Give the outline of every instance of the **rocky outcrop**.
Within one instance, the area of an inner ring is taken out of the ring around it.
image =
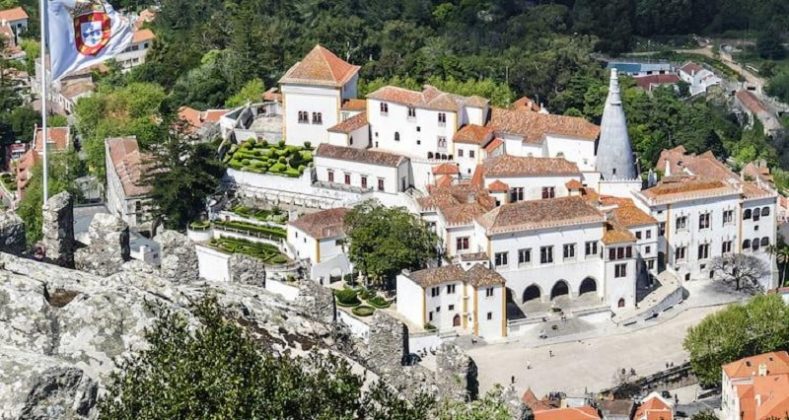
[[[371,366],[378,374],[385,375],[402,371],[402,358],[407,353],[408,337],[408,331],[406,325],[384,311],[376,311],[374,315],[370,326],[368,352],[366,356],[367,364]]]
[[[73,197],[67,192],[62,192],[50,198],[43,207],[42,231],[43,235],[42,243],[45,253],[45,257],[46,261],[63,267],[72,268],[74,267],[75,240],[74,236]]]
[[[307,315],[318,320],[329,323],[336,321],[335,314],[336,309],[334,296],[331,290],[322,286],[311,280],[304,280],[299,283],[299,294],[296,303],[301,306]]]
[[[13,211],[0,212],[0,252],[11,253],[9,254],[20,255],[26,250],[26,234],[24,223],[20,217]]]
[[[266,267],[262,260],[241,254],[232,254],[229,261],[231,281],[238,283],[248,284],[260,286],[264,286],[266,278]]]
[[[478,373],[476,363],[456,345],[448,342],[443,342],[436,353],[436,378],[441,397],[450,399],[461,400],[472,400],[477,398],[479,392],[477,376]]]
[[[107,276],[121,271],[122,264],[130,260],[129,227],[123,220],[113,215],[100,213],[94,216],[89,227],[88,237],[90,245],[76,251],[75,264],[77,269],[101,276]]]
[[[175,282],[187,282],[196,281],[199,276],[197,254],[194,243],[184,235],[174,231],[165,231],[155,237],[155,241],[161,245],[161,276]]]

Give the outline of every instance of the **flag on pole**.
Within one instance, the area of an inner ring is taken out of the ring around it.
[[[133,30],[130,20],[113,9],[111,5],[102,0],[48,0],[48,36],[51,61],[51,81],[56,81],[68,74],[108,60],[121,53],[130,45],[133,37]]]

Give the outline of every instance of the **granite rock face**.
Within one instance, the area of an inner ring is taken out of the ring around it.
[[[233,254],[230,258],[229,263],[230,269],[231,281],[238,283],[248,284],[260,286],[264,286],[266,279],[266,266],[261,260],[241,254]]]
[[[90,245],[76,251],[75,264],[77,269],[101,276],[107,276],[121,271],[122,265],[130,259],[130,251],[129,240],[130,236],[128,224],[116,216],[108,214],[96,214],[90,224],[88,234]]]
[[[64,267],[73,268],[74,264],[75,240],[74,236],[73,197],[67,192],[62,192],[48,199],[43,208],[43,212],[42,231],[43,235],[42,244],[45,251],[46,261]]]
[[[154,240],[161,245],[161,276],[175,282],[187,282],[196,281],[199,276],[197,253],[194,243],[186,236],[177,232],[168,230],[163,232],[155,237]]]
[[[455,344],[443,342],[436,353],[436,378],[441,397],[450,399],[463,400],[472,400],[477,398],[479,393],[477,377],[478,371],[475,362],[458,347]]]
[[[322,286],[311,280],[304,280],[299,283],[299,294],[297,302],[306,312],[310,317],[324,322],[331,323],[336,321],[335,316],[336,306],[334,296],[331,290]]]
[[[4,252],[16,255],[21,255],[26,249],[26,233],[24,223],[21,218],[12,211],[0,212],[0,252]]]

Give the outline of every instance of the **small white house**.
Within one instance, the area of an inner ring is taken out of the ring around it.
[[[116,60],[124,70],[127,70],[140,65],[144,63],[147,54],[153,43],[155,36],[153,32],[149,29],[139,29],[134,32],[132,40],[128,48],[116,57]]]
[[[17,7],[0,11],[0,26],[9,26],[17,37],[23,32],[27,30],[29,16],[22,7]]]
[[[110,213],[121,218],[132,228],[139,228],[150,221],[148,204],[149,200],[150,187],[142,184],[146,155],[140,152],[136,137],[125,137],[123,138],[110,138],[105,140],[105,155],[107,182],[107,207]]]
[[[316,171],[318,185],[327,188],[361,193],[374,191],[394,194],[406,191],[412,184],[412,179],[410,171],[409,159],[399,155],[379,151],[339,146],[324,143],[319,146],[314,155],[314,163]]]
[[[346,253],[344,221],[349,209],[345,208],[336,208],[305,215],[288,223],[287,228],[288,255],[295,260],[307,260],[310,264],[310,277],[317,281],[325,282],[331,277],[337,277],[350,273],[350,265]]]
[[[679,77],[684,81],[690,85],[690,94],[693,96],[700,94],[706,93],[711,86],[720,85],[722,81],[717,75],[698,64],[693,62],[688,62],[681,66],[678,70]]]
[[[475,264],[466,271],[458,265],[451,265],[412,272],[405,271],[397,277],[397,311],[410,322],[420,327],[430,324],[440,331],[457,331],[487,338],[507,337],[506,298],[505,280],[497,273],[481,264]]]

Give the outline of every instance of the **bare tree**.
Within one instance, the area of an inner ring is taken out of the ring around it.
[[[714,258],[712,262],[711,268],[715,273],[715,279],[729,286],[733,286],[736,291],[744,290],[751,292],[761,291],[761,287],[759,280],[769,274],[769,269],[766,263],[760,259],[751,255],[739,254],[728,254]]]

